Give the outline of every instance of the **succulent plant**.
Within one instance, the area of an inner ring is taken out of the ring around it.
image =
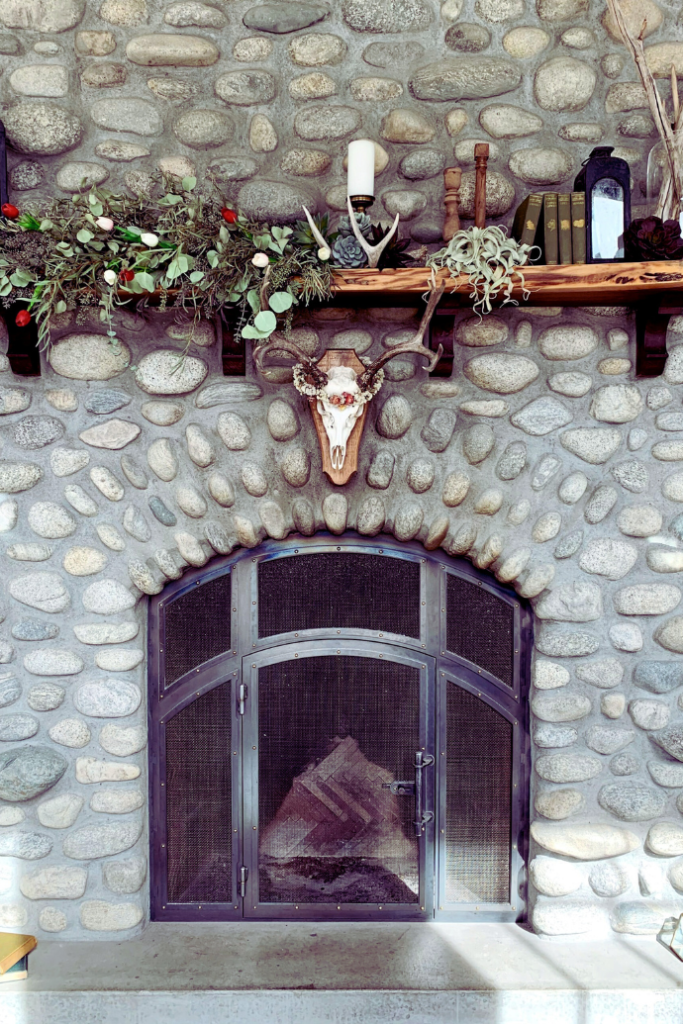
[[[361,212],[355,212],[356,222],[362,235],[369,241],[371,241],[372,231],[372,223],[369,215]],[[338,232],[340,236],[353,236],[350,220],[348,216],[342,216],[339,221],[338,228]]]
[[[381,253],[378,264],[378,269],[396,269],[406,266],[413,261],[406,251],[410,243],[408,239],[402,239],[398,231],[391,239],[386,247]],[[372,225],[370,243],[375,246],[379,244],[389,231],[390,227],[384,227],[380,224]]]
[[[649,217],[633,220],[624,235],[626,260],[639,261],[657,261],[683,259],[683,241],[680,224],[677,220],[662,221],[658,216]]]
[[[348,235],[344,236],[340,235],[334,243],[332,250],[332,257],[334,264],[340,267],[347,268],[359,268],[364,266],[367,262],[367,255],[361,247],[359,243],[353,235]]]

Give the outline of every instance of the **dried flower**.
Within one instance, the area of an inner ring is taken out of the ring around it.
[[[270,261],[268,255],[263,252],[257,252],[252,259],[252,263],[255,267],[260,268],[264,268],[268,266]]]
[[[158,236],[151,232],[147,232],[140,235],[140,241],[149,248],[154,248],[158,245],[159,241]]]
[[[15,322],[18,327],[25,327],[30,323],[31,319],[31,315],[25,310],[21,310],[16,314]]]
[[[17,218],[19,215],[19,209],[14,205],[8,202],[3,204],[0,210],[5,217],[12,220]]]
[[[229,208],[221,208],[221,215],[226,222],[232,224],[236,222],[238,217],[237,213],[233,210]]]
[[[95,222],[100,229],[108,232],[113,230],[115,225],[113,219],[106,217],[102,216],[97,218]]]
[[[105,281],[108,285],[112,286],[116,283],[117,277],[116,273],[113,269],[108,269],[103,272],[103,277]]]

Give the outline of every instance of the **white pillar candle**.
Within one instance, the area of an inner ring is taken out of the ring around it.
[[[348,196],[374,196],[374,179],[375,149],[373,141],[364,139],[350,142],[348,148]]]

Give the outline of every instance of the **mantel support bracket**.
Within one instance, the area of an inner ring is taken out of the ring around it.
[[[683,313],[683,300],[679,300],[679,304],[674,304],[674,301],[662,299],[639,304],[636,308],[636,376],[649,378],[662,375],[667,356],[666,337],[671,316]]]

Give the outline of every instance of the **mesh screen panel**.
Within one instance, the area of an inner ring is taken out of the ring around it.
[[[164,615],[164,645],[165,687],[169,686],[193,668],[230,649],[231,645],[231,574],[226,574],[194,588],[166,605]]]
[[[512,686],[514,682],[514,608],[486,589],[452,574],[447,575],[447,649],[489,672],[508,686]]]
[[[419,747],[420,670],[375,659],[347,656],[303,658],[265,667],[259,672],[259,864],[260,900],[267,902],[322,903],[418,903],[418,847],[412,832],[414,797],[395,797],[382,785],[398,779],[414,780],[414,756]]]
[[[225,683],[198,698],[171,719],[166,726],[166,764],[168,901],[178,903],[201,902],[229,902],[232,898],[231,683]]]
[[[512,725],[485,702],[453,683],[447,683],[446,845],[446,900],[450,902],[507,903],[509,899],[510,872],[512,751]]]
[[[358,628],[399,634],[415,638],[420,637],[420,563],[386,556],[354,553],[322,553],[279,558],[260,563],[258,569],[259,599],[259,636],[264,637],[282,633],[309,629]]]

